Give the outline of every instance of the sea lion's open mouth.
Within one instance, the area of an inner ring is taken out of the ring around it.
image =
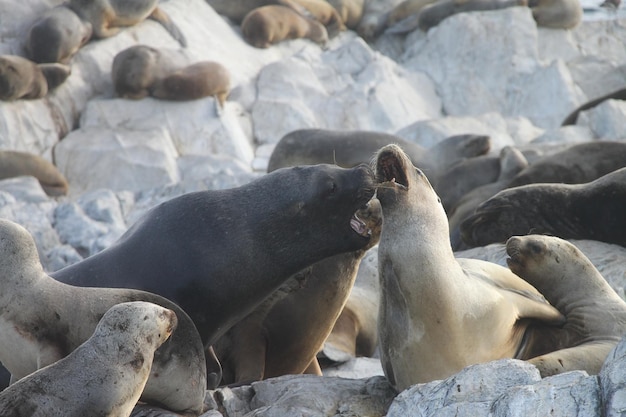
[[[376,179],[380,186],[407,190],[409,186],[406,172],[405,163],[393,149],[383,151],[378,155],[376,170]]]
[[[350,221],[350,225],[353,230],[358,234],[364,237],[370,237],[372,233],[371,229],[369,229],[364,221],[359,218],[357,213],[354,213]]]
[[[513,270],[517,266],[522,266],[522,252],[520,248],[520,244],[519,239],[515,238],[516,237],[511,237],[506,244],[506,252],[508,256],[506,259],[507,266]]]

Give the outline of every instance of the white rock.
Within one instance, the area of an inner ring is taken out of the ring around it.
[[[427,73],[434,81],[442,97],[444,110],[447,115],[477,115],[492,111],[502,112],[506,116],[526,116],[536,125],[543,128],[556,127],[569,112],[586,98],[573,82],[566,65],[560,60],[553,61],[544,66],[540,61],[537,46],[537,27],[527,7],[515,7],[494,11],[461,13],[446,19],[427,33],[427,41],[412,49],[408,49],[403,60],[406,66]],[[459,38],[458,33],[465,33]]]
[[[257,83],[258,97],[252,109],[255,137],[260,144],[275,143],[292,130],[304,128],[353,129],[387,131],[395,131],[411,122],[440,116],[440,104],[431,81],[418,73],[406,71],[384,56],[372,50],[361,39],[357,38],[346,44],[325,52],[308,48],[296,55],[265,67],[261,72]]]
[[[497,153],[503,147],[509,145],[517,145],[509,133],[509,125],[502,115],[498,113],[493,112],[475,116],[451,116],[417,122],[398,130],[395,134],[407,140],[418,144],[426,148],[430,148],[444,139],[450,136],[464,134],[479,134],[491,136],[491,152]]]
[[[92,127],[75,130],[55,147],[55,157],[59,171],[65,176],[70,184],[70,194],[76,195],[82,192],[99,188],[108,188],[112,190],[131,190],[136,191],[179,181],[179,175],[176,162],[177,152],[167,131],[158,130],[131,131],[121,128],[113,129]]]
[[[532,144],[543,144],[547,143],[562,144],[573,144],[591,141],[594,139],[592,131],[588,127],[575,125],[573,126],[566,126],[556,129],[551,129],[546,131],[541,135],[532,140]]]
[[[621,141],[626,140],[626,101],[620,100],[607,100],[590,109],[580,113],[577,123],[579,125],[588,126],[591,130],[595,138],[605,140],[616,140]]]

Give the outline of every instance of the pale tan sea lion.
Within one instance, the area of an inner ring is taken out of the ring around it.
[[[92,28],[90,23],[82,20],[68,7],[61,5],[48,10],[42,14],[40,18],[34,22],[29,30],[26,45],[26,50],[30,59],[37,63],[68,63],[72,57],[83,45],[89,41],[92,35]]]
[[[325,0],[292,0],[297,4],[303,7],[314,18],[326,27],[329,37],[334,37],[340,32],[346,30],[346,27],[341,16],[339,14],[337,10],[329,3]]]
[[[509,268],[539,290],[567,318],[563,328],[549,328],[542,326],[531,326],[527,346],[522,353],[521,359],[526,359],[538,367],[543,377],[574,370],[584,370],[591,375],[598,374],[608,354],[626,333],[626,303],[611,287],[587,257],[571,243],[556,237],[539,235],[514,236],[507,241],[506,248],[508,256],[507,263]]]
[[[174,311],[178,319],[178,326],[170,339],[159,347],[155,354],[148,380],[141,396],[141,400],[156,408],[198,416],[202,410],[207,380],[204,347],[195,325],[185,311],[169,300],[154,294],[133,289],[76,287],[56,281],[44,272],[33,237],[21,226],[8,220],[0,219],[0,317],[0,361],[10,371],[12,384],[42,367],[53,363],[67,356],[92,335],[100,319],[115,304],[132,301],[145,301],[157,304]]]
[[[456,259],[450,245],[447,217],[438,197],[421,171],[413,166],[407,156],[396,145],[388,145],[379,151],[376,161],[377,196],[383,208],[383,229],[379,246],[379,271],[381,294],[378,328],[380,350],[384,373],[394,387],[400,392],[412,384],[446,378],[471,364],[503,358],[515,358],[522,345],[525,333],[531,322],[538,321],[556,325],[563,324],[564,318],[560,312],[550,305],[536,289],[506,268],[493,263],[472,259]]]
[[[293,0],[239,0],[235,1],[231,0],[207,0],[207,2],[217,13],[226,17],[235,23],[240,24],[248,13],[257,8],[269,5],[281,5],[292,9],[303,16],[310,16],[306,9],[301,6],[297,1]]]
[[[0,393],[0,415],[7,417],[29,416],[34,417],[98,416],[122,417],[129,416],[139,399],[149,377],[155,351],[170,335],[177,325],[177,316],[173,311],[152,303],[136,301],[113,305],[102,317],[91,336],[67,356],[23,378]]]
[[[211,61],[201,61],[193,64],[173,72],[156,81],[151,90],[150,95],[156,98],[175,101],[192,100],[211,96],[215,97],[222,108],[230,91],[230,73],[224,66],[219,63]]]
[[[135,25],[148,18],[152,19],[160,23],[172,36],[176,40],[184,47],[186,46],[186,39],[180,30],[164,11],[158,7],[159,0],[69,0],[69,7],[80,17],[92,25],[93,36],[97,38],[104,38],[112,36],[118,33],[122,27],[127,27]]]
[[[36,99],[44,97],[48,92],[48,83],[40,67],[35,63],[23,57],[12,55],[2,55],[0,58],[0,100],[10,101],[20,99]]]
[[[344,23],[348,29],[356,29],[356,28],[360,22],[363,15],[364,7],[365,0],[329,0],[329,2],[338,12]]]
[[[538,26],[560,29],[570,29],[576,27],[582,19],[583,11],[579,0],[529,0],[528,6],[531,8],[533,16]]]
[[[271,5],[261,7],[253,10],[245,17],[241,25],[242,34],[245,40],[252,45],[259,48],[266,48],[281,41],[290,39],[305,38],[309,39],[319,44],[325,44],[328,40],[328,34],[326,28],[320,23],[312,19],[304,17],[290,8],[283,6]]]
[[[51,162],[37,155],[25,152],[4,150],[0,152],[0,179],[10,178],[25,175],[35,176],[46,193],[51,196],[59,196],[67,194],[68,190],[68,183],[66,179]]]

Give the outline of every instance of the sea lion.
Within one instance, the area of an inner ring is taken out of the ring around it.
[[[468,249],[461,239],[460,230],[460,226],[461,222],[471,215],[480,204],[490,198],[498,192],[506,188],[512,179],[522,170],[528,166],[528,162],[523,153],[519,149],[509,146],[505,146],[500,153],[500,173],[496,181],[492,183],[483,185],[470,191],[460,198],[450,210],[446,210],[448,214],[451,244],[454,251]]]
[[[100,319],[113,305],[130,301],[145,301],[160,305],[174,311],[178,319],[178,326],[172,337],[159,348],[155,354],[151,372],[141,398],[146,403],[172,411],[197,415],[202,411],[207,378],[204,349],[197,331],[192,321],[182,309],[170,301],[157,295],[133,289],[91,288],[76,287],[59,282],[49,277],[43,270],[33,237],[21,225],[0,218],[0,265],[3,275],[0,284],[0,362],[10,371],[12,384],[40,368],[55,362],[68,355],[92,335]]]
[[[211,96],[215,97],[222,108],[230,91],[230,75],[228,70],[224,66],[219,63],[211,61],[201,61],[183,68],[156,80],[150,93],[153,97],[161,99],[178,101],[198,99]]]
[[[570,242],[551,236],[530,235],[512,237],[506,242],[507,262],[509,268],[539,290],[567,318],[564,327],[556,329],[539,326],[529,332],[528,347],[520,356],[539,368],[542,377],[574,370],[583,370],[592,375],[598,374],[608,354],[626,333],[626,303],[611,287],[586,256]]]
[[[400,4],[404,0],[365,0],[363,14],[359,23],[356,29],[357,33],[367,41],[373,41],[382,33],[385,28],[387,17],[394,7]]]
[[[66,6],[60,5],[44,12],[33,24],[29,30],[25,48],[30,59],[37,63],[62,63],[67,64],[76,52],[89,41],[92,35],[92,29],[91,24],[80,19],[77,14]]]
[[[234,324],[247,315],[292,275],[327,257],[357,250],[367,245],[372,237],[361,235],[363,223],[353,215],[370,200],[374,193],[372,172],[366,165],[348,169],[326,165],[315,165],[280,169],[237,188],[188,193],[165,202],[151,209],[132,226],[110,248],[51,274],[58,280],[76,285],[137,288],[164,296],[180,305],[193,319],[206,346],[210,345]]]
[[[506,189],[500,192],[480,205],[473,214],[461,223],[460,230],[463,241],[470,246],[481,246],[497,242],[504,242],[513,235],[538,234],[550,234],[566,239],[590,239],[626,246],[626,218],[624,214],[626,207],[626,168],[621,168],[594,181],[582,184],[532,184]]]
[[[357,211],[356,216],[366,224],[361,232],[371,237],[369,243],[359,250],[336,255],[317,262],[302,273],[305,277],[302,281],[293,276],[288,282],[289,288],[281,292],[278,299],[271,299],[265,302],[249,315],[231,328],[227,334],[216,343],[214,347],[223,367],[224,383],[249,383],[254,381],[289,374],[312,373],[322,375],[316,356],[333,327],[345,304],[355,280],[360,262],[366,251],[377,243],[381,233],[382,213],[378,200],[372,199],[365,208]],[[293,291],[293,281],[301,282],[300,287]]]
[[[25,175],[36,177],[46,194],[50,196],[57,196],[66,195],[68,191],[68,183],[66,179],[51,162],[37,155],[25,152],[4,150],[0,152],[0,179],[5,179]]]
[[[331,332],[325,341],[322,349],[318,354],[318,358],[322,367],[342,363],[359,356],[368,357],[374,356],[378,342],[377,330],[378,312],[380,293],[377,264],[377,256],[378,248],[375,246],[366,253],[359,266],[356,279],[345,305],[335,323]]]
[[[248,13],[241,23],[241,31],[244,38],[248,43],[258,48],[267,48],[272,45],[285,40],[301,38],[306,38],[323,45],[328,41],[328,34],[326,28],[320,22],[304,16],[298,13],[291,8],[278,5],[270,5],[257,8]]]
[[[325,26],[329,37],[335,37],[339,32],[347,30],[342,18],[334,7],[325,0],[291,0],[301,6],[314,18]]]
[[[532,14],[538,26],[559,29],[570,29],[576,27],[582,19],[583,13],[582,7],[579,0],[528,0],[528,6],[531,8]]]
[[[418,13],[425,6],[432,3],[437,0],[406,0],[401,3],[392,9],[388,16],[386,22],[388,28],[403,20]]]
[[[345,131],[326,129],[298,129],[283,136],[274,148],[268,163],[268,172],[285,166],[306,165],[324,163],[333,163],[343,167],[352,167],[362,163],[369,163],[377,151],[382,147],[388,144],[393,143],[400,145],[409,156],[415,165],[420,166],[431,175],[436,176],[441,172],[461,161],[487,152],[490,147],[490,141],[488,136],[470,134],[450,136],[428,149],[403,139],[398,136],[381,132],[356,130]]]
[[[589,182],[622,167],[626,166],[626,143],[617,141],[592,141],[573,145],[562,150],[545,156],[534,162],[512,179],[506,188],[535,183],[559,183],[576,184]]]
[[[0,415],[17,417],[86,416],[129,416],[139,399],[149,377],[155,351],[170,336],[177,324],[177,316],[173,311],[152,303],[137,301],[115,304],[104,314],[90,337],[67,356],[23,378],[0,393]]]
[[[338,12],[342,20],[347,28],[354,30],[358,25],[363,15],[364,7],[365,0],[327,0]]]
[[[450,213],[461,198],[472,190],[481,186],[495,182],[498,178],[500,174],[500,160],[499,155],[482,155],[464,160],[450,167],[438,175],[433,182],[440,197],[445,210]]]
[[[140,99],[150,95],[156,84],[165,77],[187,66],[188,62],[187,58],[179,51],[162,48],[158,49],[144,45],[135,45],[119,52],[113,59],[111,74],[114,89],[117,95],[123,98]]]
[[[159,0],[69,0],[68,6],[82,19],[91,24],[94,38],[106,38],[117,34],[122,27],[127,27],[135,25],[143,21],[148,18],[159,22],[182,47],[186,47],[186,39],[178,27],[161,8],[158,7]]]
[[[536,289],[508,269],[497,264],[475,259],[456,259],[450,245],[447,217],[438,197],[425,176],[396,145],[388,145],[380,150],[376,159],[377,196],[383,208],[383,229],[379,246],[379,272],[381,291],[378,327],[381,360],[385,375],[399,392],[411,385],[448,377],[468,365],[503,358],[514,358],[524,341],[524,335],[531,322],[538,321],[556,325],[562,324],[564,319],[560,312],[550,305]]]
[[[235,1],[231,0],[207,0],[207,2],[217,13],[226,17],[235,23],[240,24],[248,13],[257,8],[269,5],[281,5],[289,8],[304,16],[311,17],[308,11],[300,5],[297,1],[291,0],[239,0]]]
[[[48,92],[54,89],[64,82],[70,74],[71,70],[69,66],[58,63],[53,63],[37,64],[30,60],[19,56],[11,55],[2,55],[0,58],[0,100],[11,101],[21,99],[38,99],[46,96]]]
[[[527,6],[527,0],[439,0],[425,6],[419,11],[418,18],[418,26],[421,30],[426,31],[433,27],[437,26],[440,22],[446,18],[459,13],[474,11],[480,11],[495,10],[518,6]]]
[[[405,0],[405,1],[396,6],[387,16],[385,24],[385,33],[400,34],[404,34],[412,31],[418,28],[419,20],[419,12],[426,6],[435,2],[437,0]]]
[[[600,97],[592,100],[580,106],[566,117],[563,121],[561,125],[562,126],[572,125],[576,124],[579,114],[583,111],[590,109],[607,100],[613,99],[622,100],[626,100],[626,88],[622,88],[622,89],[615,91]]]

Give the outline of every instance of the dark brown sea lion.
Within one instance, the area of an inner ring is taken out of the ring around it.
[[[371,171],[366,165],[348,169],[325,165],[279,169],[238,188],[189,193],[160,204],[146,213],[112,246],[99,253],[54,273],[55,278],[75,285],[137,288],[161,295],[179,304],[193,319],[206,345],[211,345],[233,325],[247,315],[291,276],[320,260],[337,254],[359,250],[370,242],[371,237],[361,235],[362,222],[354,217],[355,212],[364,206],[374,194]]]
[[[463,241],[471,246],[481,246],[497,242],[505,242],[510,236],[530,234],[550,234],[566,239],[590,239],[626,246],[626,218],[623,214],[626,207],[626,168],[621,168],[594,181],[583,184],[550,184],[546,183],[532,184],[511,188],[501,191],[478,207],[474,214],[461,223],[460,228]]]

